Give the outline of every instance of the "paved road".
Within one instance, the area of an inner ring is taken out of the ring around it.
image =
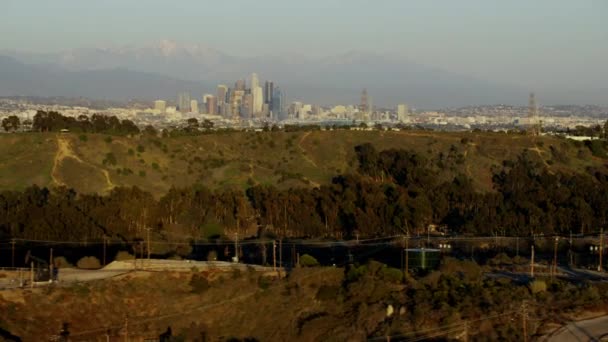
[[[96,270],[86,270],[75,268],[63,268],[59,270],[58,275],[59,284],[64,284],[105,279],[136,271],[147,271],[156,272],[161,271],[184,272],[190,272],[194,270],[201,271],[232,272],[236,270],[246,272],[250,270],[264,274],[273,275],[277,274],[272,267],[216,261],[209,262],[205,261],[177,260],[150,260],[140,259],[136,261],[115,261],[109,264],[104,268]],[[20,287],[20,277],[17,271],[12,272],[5,272],[8,276],[0,278],[0,289],[10,289]],[[29,286],[29,270],[25,269],[22,272],[24,284]],[[48,282],[37,282],[36,286],[48,285]],[[284,275],[284,271],[281,267],[277,269]]]
[[[608,341],[608,316],[603,316],[598,318],[582,321],[569,323],[569,324],[559,330],[546,340],[550,342],[583,341]]]

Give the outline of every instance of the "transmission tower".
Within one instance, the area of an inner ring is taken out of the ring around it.
[[[363,112],[367,112],[368,110],[368,99],[367,90],[365,89],[363,89],[361,96],[360,111]]]
[[[528,131],[530,135],[539,135],[541,131],[540,123],[538,113],[538,109],[536,101],[535,94],[531,92],[529,97],[528,120]]]

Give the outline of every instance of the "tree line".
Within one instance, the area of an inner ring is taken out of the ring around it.
[[[584,173],[566,173],[548,170],[533,154],[525,151],[516,160],[504,162],[493,174],[494,191],[481,193],[475,190],[469,177],[461,173],[446,181],[438,177],[439,170],[432,161],[412,151],[397,149],[378,151],[370,143],[355,147],[359,164],[357,173],[334,176],[332,183],[315,188],[296,188],[281,190],[273,186],[257,185],[244,190],[225,189],[213,191],[203,187],[173,188],[157,200],[149,193],[135,187],[114,189],[107,195],[81,194],[64,187],[50,189],[32,186],[22,191],[0,191],[0,239],[16,238],[71,241],[96,240],[106,237],[128,241],[145,237],[146,228],[151,228],[156,237],[166,240],[211,239],[260,226],[258,233],[284,237],[332,238],[375,237],[399,234],[424,233],[429,225],[442,225],[455,234],[521,236],[596,232],[605,227],[608,210],[608,175],[604,169],[589,169]]]

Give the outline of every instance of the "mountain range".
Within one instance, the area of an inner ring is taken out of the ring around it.
[[[111,48],[86,48],[50,53],[37,53],[0,50],[0,96],[61,96],[116,100],[165,98],[172,101],[179,91],[190,91],[195,98],[200,98],[205,92],[214,93],[216,84],[233,85],[236,80],[247,78],[253,71],[259,74],[261,80],[272,80],[283,89],[289,99],[325,105],[358,103],[361,90],[366,87],[376,107],[391,107],[399,103],[407,103],[414,107],[425,108],[504,103],[525,105],[528,90],[489,81],[481,80],[417,63],[402,57],[354,51],[327,57],[280,56],[236,57],[202,45],[180,44],[166,39],[154,44]]]

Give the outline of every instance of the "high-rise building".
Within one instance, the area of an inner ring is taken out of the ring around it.
[[[245,94],[242,99],[241,113],[241,117],[246,119],[250,119],[253,118],[254,111],[253,109],[254,105],[253,102],[253,98],[254,98],[252,94]]]
[[[186,92],[183,92],[178,94],[178,110],[183,113],[186,113],[190,111],[190,93]]]
[[[397,109],[397,120],[401,122],[405,122],[407,120],[408,110],[408,106],[405,104],[398,104]]]
[[[198,105],[198,101],[196,100],[191,100],[190,103],[190,112],[198,114],[199,112]]]
[[[361,94],[361,100],[359,108],[360,112],[367,112],[368,110],[368,96],[366,88],[365,90],[364,88]]]
[[[272,102],[270,110],[271,110],[271,117],[275,120],[281,121],[286,119],[285,113],[283,110],[283,102],[282,93],[280,87],[275,87],[273,90]]]
[[[274,94],[273,91],[274,85],[272,81],[266,81],[264,87],[264,103],[267,104],[271,105],[272,103],[272,99]]]
[[[245,91],[246,87],[246,81],[241,79],[242,80],[237,80],[235,84],[235,90],[244,91]]]
[[[252,96],[252,113],[250,113],[254,115],[258,115],[262,112],[263,104],[263,92],[262,87],[258,86],[251,88],[252,92],[251,94]]]
[[[256,73],[252,73],[250,77],[250,86],[249,86],[252,91],[259,86],[259,81],[258,76]]]
[[[225,85],[218,85],[217,88],[217,94],[218,104],[224,103],[227,102],[228,87]]]
[[[214,115],[218,114],[217,113],[218,108],[217,101],[217,97],[212,95],[208,95],[210,96],[206,97],[206,101],[205,106],[206,104],[206,110],[207,114]]]
[[[156,100],[154,103],[154,109],[162,114],[164,114],[166,111],[166,101],[162,100]]]

